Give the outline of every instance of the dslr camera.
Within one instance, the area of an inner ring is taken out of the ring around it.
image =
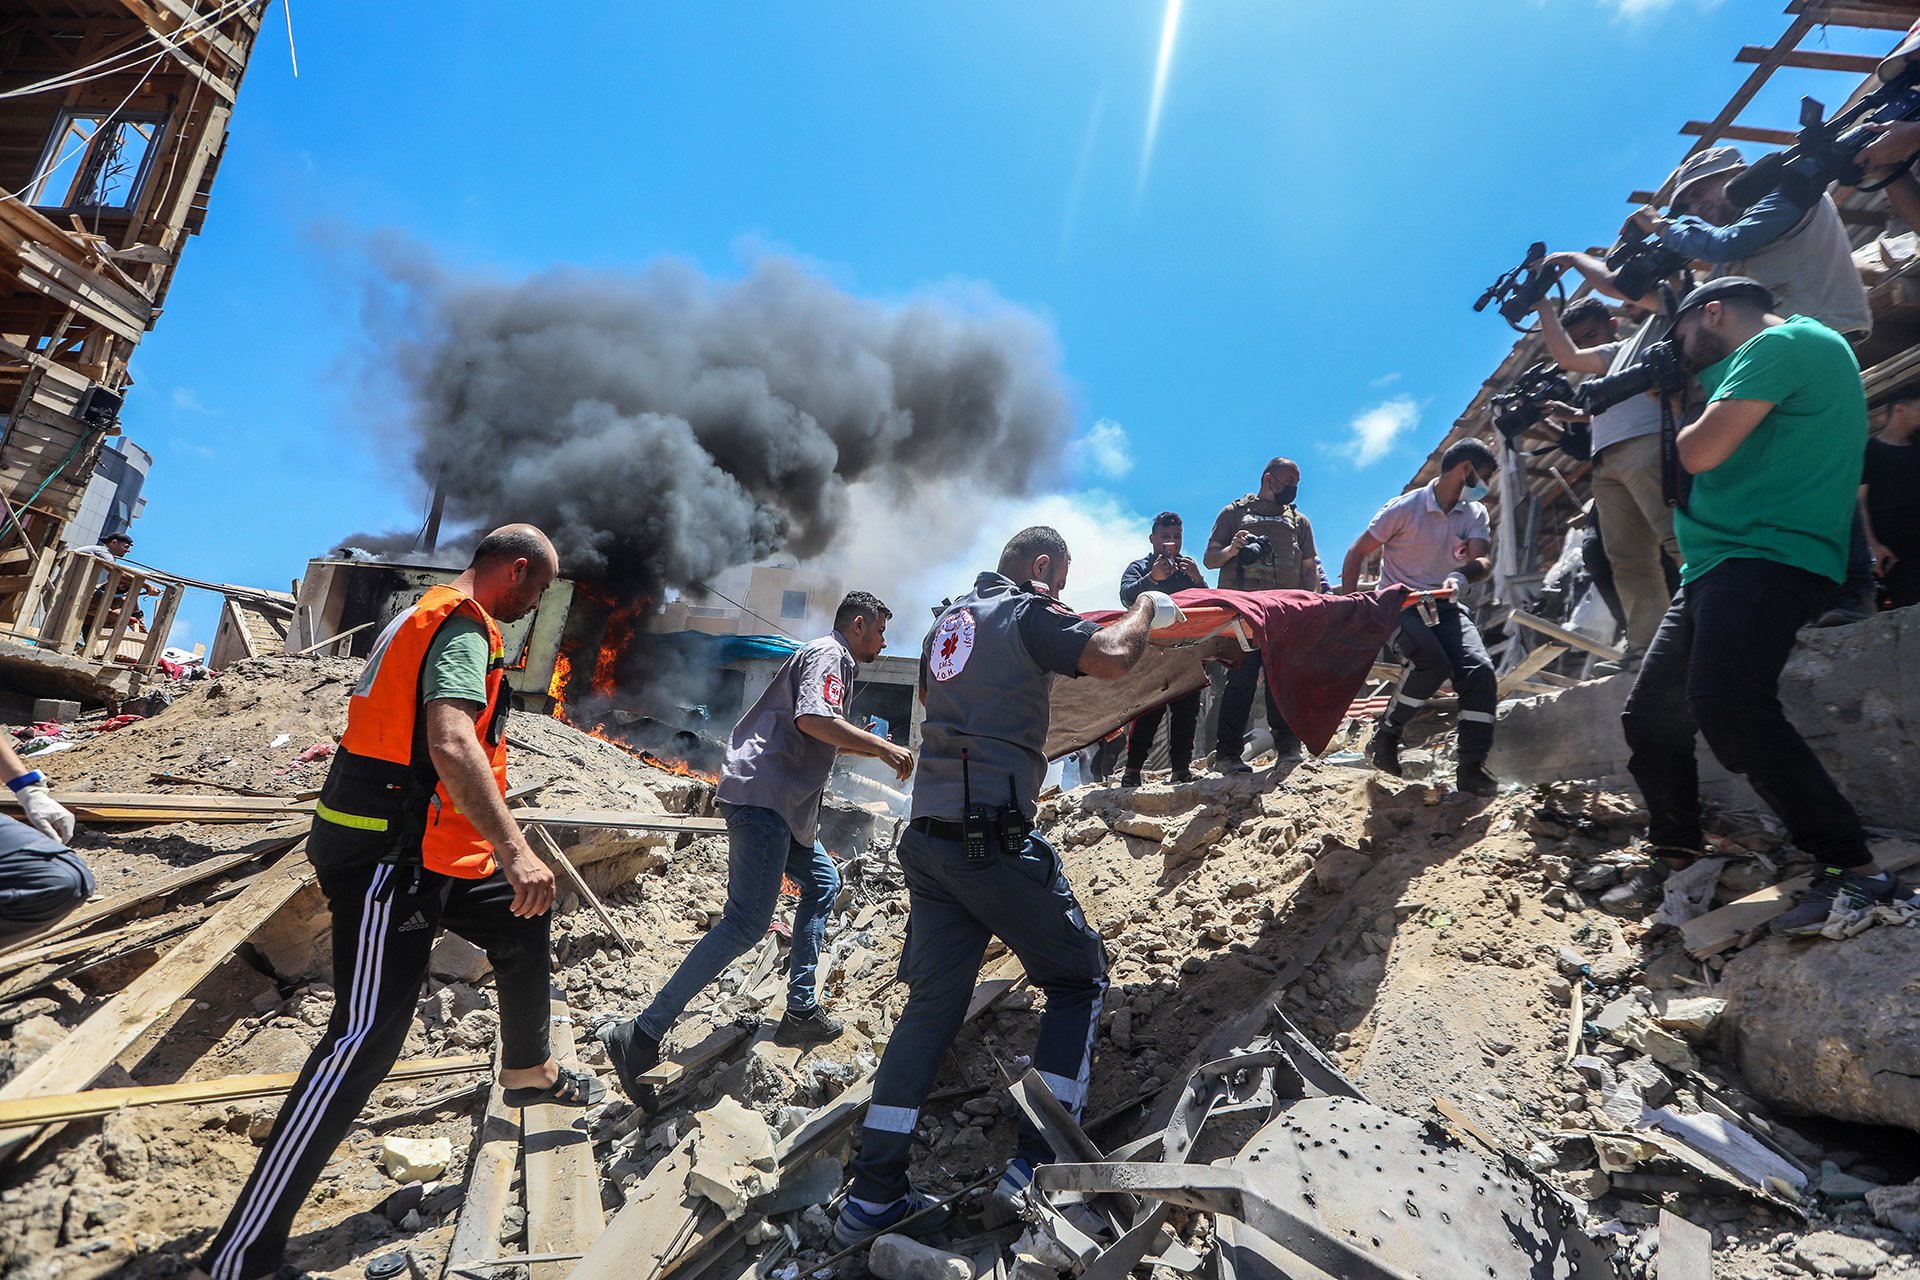
[[[1572,402],[1589,413],[1597,414],[1624,402],[1637,395],[1654,392],[1664,395],[1677,395],[1684,391],[1688,382],[1688,375],[1676,341],[1670,336],[1647,345],[1636,363],[1615,373],[1587,380],[1576,391]]]
[[[1256,534],[1249,537],[1237,554],[1238,564],[1250,565],[1266,559],[1271,555],[1272,547],[1270,539],[1263,535]]]

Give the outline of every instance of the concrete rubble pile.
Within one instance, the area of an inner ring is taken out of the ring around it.
[[[888,1280],[1209,1275],[1665,1277],[1688,1247],[1710,1248],[1714,1276],[1920,1275],[1920,1162],[1914,1094],[1916,928],[1882,920],[1852,937],[1790,944],[1768,938],[1753,897],[1798,868],[1771,824],[1736,810],[1713,819],[1718,868],[1687,920],[1662,926],[1603,914],[1597,898],[1626,872],[1642,815],[1630,796],[1595,785],[1556,785],[1475,801],[1427,780],[1378,776],[1335,757],[1176,787],[1084,787],[1046,800],[1040,816],[1112,961],[1089,1099],[1076,1124],[1027,1070],[1040,998],[1010,956],[990,954],[970,1017],[919,1121],[915,1184],[963,1204],[955,1229],[924,1244],[893,1237],[842,1257],[830,1217],[874,1068],[907,996],[896,975],[906,923],[894,819],[839,802],[831,825],[845,880],[821,962],[823,992],[849,1031],[811,1050],[775,1043],[785,941],[776,930],[716,982],[674,1032],[652,1115],[614,1094],[575,1123],[600,1194],[599,1218],[567,1249],[549,1243],[512,1134],[497,1201],[476,1197],[500,1147],[486,1120],[497,1010],[484,955],[443,938],[401,1062],[466,1058],[483,1069],[384,1084],[299,1218],[294,1253],[308,1272],[358,1276],[379,1256],[406,1252],[422,1275],[802,1278],[867,1270]],[[0,1271],[24,1277],[177,1276],[231,1203],[280,1104],[273,1095],[128,1108],[51,1128],[0,1172]],[[612,923],[565,890],[554,931],[561,1053],[610,1078],[594,1028],[638,1012],[720,910],[727,876],[719,835],[558,830]],[[144,721],[63,752],[62,780],[96,791],[145,790],[158,769],[294,798],[316,785],[325,763],[295,759],[337,727],[354,662],[308,659],[243,664]],[[95,1089],[296,1070],[334,1006],[315,903],[298,894],[163,1022],[101,1071]],[[203,920],[232,889],[214,876],[141,908],[150,914],[81,970],[57,955],[0,973],[0,1090],[187,934],[165,932],[168,918]],[[556,721],[519,717],[511,785],[539,807],[699,816],[711,811],[707,783],[663,773]],[[297,813],[275,823],[112,826],[84,836],[107,896],[304,827]],[[1059,1154],[1018,1216],[987,1200],[1025,1114]],[[1436,743],[1408,745],[1414,774],[1446,752]]]

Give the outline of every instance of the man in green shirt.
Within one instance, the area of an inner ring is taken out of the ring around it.
[[[1786,717],[1778,697],[1779,678],[1800,628],[1825,608],[1846,576],[1850,529],[1868,430],[1859,367],[1845,338],[1809,316],[1780,317],[1765,286],[1745,277],[1721,277],[1695,289],[1676,311],[1674,338],[1710,399],[1700,416],[1677,435],[1679,462],[1694,478],[1690,495],[1676,512],[1675,528],[1684,561],[1681,587],[1649,648],[1622,715],[1631,771],[1649,807],[1650,866],[1602,899],[1612,909],[1645,908],[1661,899],[1664,880],[1699,857],[1703,845],[1694,739],[1697,729],[1724,768],[1744,776],[1785,825],[1795,844],[1821,864],[1812,887],[1773,926],[1791,936],[1818,936],[1831,916],[1858,912],[1908,894],[1893,876],[1874,866],[1858,814]]]

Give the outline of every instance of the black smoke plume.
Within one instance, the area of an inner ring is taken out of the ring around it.
[[[1071,413],[1052,333],[1035,315],[994,298],[927,294],[889,304],[855,297],[791,259],[762,257],[738,280],[715,279],[677,261],[630,273],[557,269],[509,281],[466,278],[419,264],[419,253],[387,249],[374,302],[387,357],[403,386],[421,479],[445,488],[447,528],[472,533],[512,519],[534,522],[555,538],[566,571],[629,598],[697,585],[720,571],[782,552],[804,559],[835,548],[849,517],[849,485],[871,486],[907,505],[922,487],[1017,497],[1035,492],[1056,477],[1071,428]],[[389,550],[404,537],[374,540]]]

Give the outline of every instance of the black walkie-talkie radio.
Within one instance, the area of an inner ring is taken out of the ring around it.
[[[970,775],[970,752],[964,746],[961,751],[963,794],[962,839],[964,856],[969,863],[978,864],[986,862],[989,856],[988,842],[989,838],[987,812],[984,808],[977,811],[971,802]]]

